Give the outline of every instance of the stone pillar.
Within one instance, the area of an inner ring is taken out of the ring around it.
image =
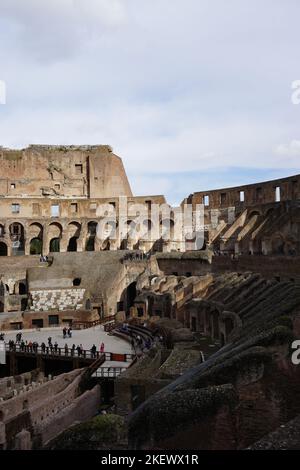
[[[32,448],[31,436],[30,432],[24,429],[22,431],[18,433],[15,437],[15,450],[31,450]]]
[[[6,447],[6,437],[5,426],[4,422],[0,421],[0,446],[1,446],[4,451]]]
[[[27,238],[25,241],[25,251],[24,249],[25,255],[30,255],[30,239]]]
[[[43,358],[44,357],[38,354],[37,357],[37,369],[38,369],[42,372],[46,371],[45,370],[45,362]]]
[[[17,361],[16,356],[14,352],[9,352],[9,362],[10,372],[10,376],[14,376],[17,375]]]

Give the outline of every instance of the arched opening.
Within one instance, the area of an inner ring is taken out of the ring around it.
[[[80,286],[81,284],[81,278],[75,278],[73,281],[73,286]]]
[[[30,242],[30,255],[38,255],[42,254],[42,248],[43,244],[41,239],[39,238],[33,238]]]
[[[67,249],[68,252],[76,252],[77,250],[77,243],[78,237],[74,236],[70,238]]]
[[[18,222],[17,222],[10,224],[9,231],[12,244],[12,256],[17,256],[24,255],[25,253],[25,244],[24,233],[24,229],[23,225]]]
[[[136,282],[133,282],[123,291],[119,304],[121,308],[120,309],[125,311],[127,316],[128,315],[130,314],[130,309],[134,304],[135,299],[137,295],[136,284]]]
[[[56,252],[60,252],[60,239],[58,238],[54,238],[50,240],[49,248],[49,252],[52,253]]]
[[[29,229],[27,235],[30,240],[31,238],[30,245],[30,254],[33,255],[38,255],[42,254],[43,244],[43,228],[41,224],[36,222],[33,222],[29,227]]]
[[[27,292],[26,284],[22,282],[20,282],[19,285],[19,295],[25,295]]]
[[[57,222],[54,222],[49,225],[48,230],[48,236],[50,240],[49,247],[49,252],[51,253],[60,252],[60,241],[62,237],[62,232],[63,230],[61,225]]]
[[[252,211],[249,215],[249,219],[253,218],[255,216],[260,216],[261,214],[259,211],[256,210]]]
[[[89,299],[86,300],[86,306],[85,304],[86,310],[91,310],[92,306],[91,305],[91,300]]]
[[[281,234],[275,234],[272,238],[272,254],[283,255],[284,253],[284,245],[285,245],[283,237],[282,238]]]
[[[7,246],[4,242],[0,242],[0,256],[7,256],[8,250],[7,251]]]
[[[28,299],[27,298],[23,298],[21,301],[21,311],[25,311],[27,308],[28,303]]]
[[[163,240],[174,240],[174,221],[171,219],[163,219],[160,224],[160,230],[161,236]]]

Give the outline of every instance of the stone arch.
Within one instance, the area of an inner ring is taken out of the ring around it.
[[[73,221],[69,223],[67,227],[68,237],[74,237],[79,238],[81,230],[81,223],[76,221]]]
[[[80,236],[81,230],[81,225],[79,222],[73,221],[68,224],[67,228],[68,240],[69,238],[68,244],[67,251],[72,252],[76,252],[78,247],[78,243],[77,243]]]
[[[250,219],[254,217],[255,216],[261,216],[262,214],[263,213],[259,210],[257,209],[253,209],[255,210],[250,211],[248,216],[249,218]]]
[[[49,224],[48,229],[48,236],[51,240],[53,238],[57,238],[61,239],[63,231],[63,229],[62,225],[58,222],[53,222]]]
[[[173,240],[174,238],[174,229],[175,223],[174,225],[174,220],[169,218],[164,218],[166,219],[162,219],[160,223],[160,234],[163,239],[168,240]]]
[[[49,252],[52,253],[56,252],[60,252],[60,244],[63,232],[63,228],[61,224],[58,222],[51,222],[48,227],[48,231],[47,236],[48,234],[48,239],[50,239],[49,244]]]
[[[267,209],[265,213],[265,217],[273,216],[275,212],[275,208],[273,207],[268,209]]]
[[[42,240],[43,232],[43,225],[38,222],[34,222],[29,225],[29,227],[28,232],[32,238],[41,238]]]
[[[134,282],[130,283],[124,290],[118,303],[121,307],[122,306],[121,310],[125,311],[127,317],[130,313],[130,308],[134,305],[134,301],[136,297],[137,293],[137,284],[134,280]]]
[[[2,224],[0,224],[0,237],[3,237],[5,234],[5,226]]]
[[[284,236],[279,232],[277,232],[272,235],[271,240],[272,250],[272,254],[282,255],[285,251],[285,241]]]
[[[9,227],[10,239],[11,239],[12,247],[12,256],[23,255],[25,254],[25,232],[24,227],[21,223],[16,221],[17,222],[12,222]]]

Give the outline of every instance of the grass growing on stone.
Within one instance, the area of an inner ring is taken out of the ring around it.
[[[74,426],[60,435],[47,446],[47,449],[56,450],[86,450],[109,449],[126,448],[127,431],[124,418],[120,416],[111,414],[97,416],[91,420]]]

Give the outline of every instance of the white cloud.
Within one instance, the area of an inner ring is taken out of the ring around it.
[[[21,147],[33,143],[95,144],[108,142],[123,159],[136,192],[174,192],[172,179],[176,173],[184,175],[182,184],[177,177],[176,201],[190,192],[201,189],[191,175],[231,167],[288,171],[299,168],[299,129],[300,107],[291,105],[291,82],[299,75],[298,46],[300,39],[299,19],[300,1],[290,0],[289,6],[278,0],[231,0],[227,3],[222,0],[124,0],[0,0],[0,79],[7,83],[7,104],[0,107],[0,145]]]
[[[287,145],[283,144],[279,145],[275,150],[276,153],[281,156],[294,157],[300,157],[300,140],[293,140],[288,144]]]
[[[92,38],[100,37],[106,30],[118,27],[126,22],[126,10],[121,0],[20,0],[0,0],[0,15],[2,19],[7,19],[14,22],[18,28],[14,37],[15,45],[19,46],[23,52],[27,53],[27,59],[37,59],[43,62],[59,60],[77,55]]]

